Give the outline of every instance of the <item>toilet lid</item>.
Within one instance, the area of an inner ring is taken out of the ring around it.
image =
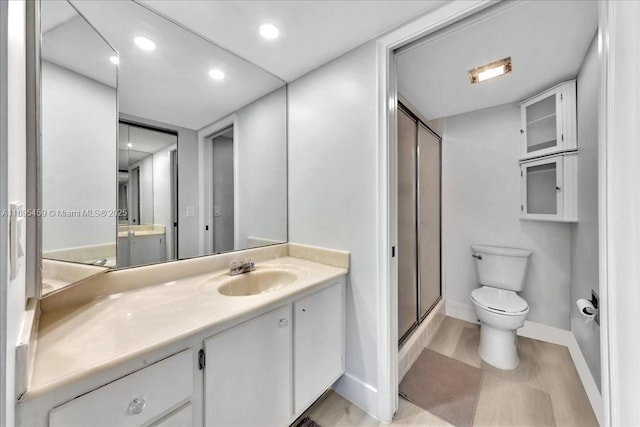
[[[508,313],[517,313],[528,310],[528,306],[527,302],[513,291],[504,290],[500,289],[483,286],[483,287],[476,289],[471,292],[471,298],[481,305],[487,308]]]

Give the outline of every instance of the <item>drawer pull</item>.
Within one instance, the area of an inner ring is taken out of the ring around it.
[[[289,322],[287,319],[283,318],[284,319],[280,319],[279,324],[280,327],[284,327],[288,326]]]
[[[140,398],[136,398],[130,403],[129,408],[129,412],[133,415],[137,415],[143,412],[144,409],[146,405],[146,401],[144,399]]]

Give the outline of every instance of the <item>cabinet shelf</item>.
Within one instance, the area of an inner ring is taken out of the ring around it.
[[[542,121],[546,119],[552,118],[556,116],[556,114],[555,112],[548,115],[538,118],[534,120],[530,121],[527,122],[527,125],[531,125]]]
[[[537,152],[543,149],[555,146],[557,141],[556,138],[541,142],[531,145],[528,146],[528,152]]]

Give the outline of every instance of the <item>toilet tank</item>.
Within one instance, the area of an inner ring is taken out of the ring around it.
[[[529,259],[533,252],[527,249],[481,245],[472,245],[471,248],[475,259],[481,285],[514,291],[522,291],[525,286],[525,277]]]

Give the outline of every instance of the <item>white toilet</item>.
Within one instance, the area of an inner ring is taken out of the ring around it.
[[[532,254],[531,250],[483,245],[472,245],[472,255],[476,261],[481,287],[471,291],[471,299],[476,314],[481,323],[479,354],[485,362],[499,369],[508,370],[516,368],[519,362],[516,344],[516,332],[518,328],[522,327],[529,310],[527,302],[515,293],[523,290],[525,285],[525,276],[529,258]]]

